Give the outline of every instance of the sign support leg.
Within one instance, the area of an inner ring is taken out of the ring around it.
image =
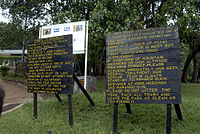
[[[178,119],[181,120],[182,120],[182,115],[181,111],[180,106],[179,104],[174,104],[175,109],[177,116]]]
[[[37,119],[37,93],[33,93],[33,97],[34,105],[34,119]]]
[[[114,103],[113,112],[113,133],[116,134],[117,134],[118,118],[118,104],[116,103]]]
[[[55,93],[55,95],[59,102],[63,102],[59,95],[60,94]]]
[[[69,125],[71,125],[72,127],[73,123],[73,118],[72,105],[72,100],[71,95],[68,95],[68,103],[69,117]]]
[[[166,125],[166,134],[171,134],[171,104],[167,104],[167,112]]]
[[[92,106],[95,106],[95,104],[85,89],[82,85],[80,81],[74,73],[73,74],[73,78],[82,91],[89,101]]]
[[[130,114],[132,113],[130,104],[129,103],[125,103],[126,109],[127,109],[127,113]]]

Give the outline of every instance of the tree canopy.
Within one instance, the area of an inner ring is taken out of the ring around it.
[[[11,23],[7,24],[7,23],[0,22],[0,49],[21,49],[22,47],[23,35],[22,28],[18,25],[13,24]]]
[[[200,0],[151,0],[147,1],[135,0],[61,0],[57,1],[47,0],[40,0],[36,1],[32,0],[0,0],[0,7],[3,9],[9,9],[9,15],[11,19],[10,25],[14,26],[17,30],[12,31],[8,30],[0,33],[5,36],[1,36],[0,41],[6,38],[7,33],[12,32],[16,34],[18,30],[22,33],[17,34],[21,39],[29,40],[38,38],[39,26],[50,24],[55,24],[78,21],[87,20],[89,21],[89,73],[92,68],[95,75],[103,75],[105,67],[105,37],[106,33],[128,30],[141,29],[151,27],[157,27],[171,25],[179,25],[179,30],[182,60],[181,58],[183,72],[182,81],[186,83],[187,79],[188,71],[193,60],[193,71],[192,80],[194,83],[197,79],[198,69],[198,64],[197,57],[200,50],[200,4]],[[85,64],[82,56],[76,59]],[[5,26],[7,24],[0,24]],[[12,47],[12,44],[8,45]],[[19,43],[17,43],[20,47]]]

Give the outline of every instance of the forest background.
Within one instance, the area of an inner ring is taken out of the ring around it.
[[[23,49],[23,41],[38,39],[39,31],[39,27],[46,25],[80,21],[89,21],[89,32],[88,71],[89,75],[100,76],[105,76],[106,48],[106,39],[105,35],[109,32],[115,32],[140,29],[152,27],[157,27],[177,25],[179,29],[180,46],[181,58],[182,82],[186,82],[188,81],[193,83],[198,82],[198,78],[200,77],[200,61],[198,60],[200,57],[199,53],[200,51],[200,0],[141,0],[68,0],[60,0],[56,1],[48,0],[0,0],[0,7],[3,11],[2,16],[9,18],[9,23],[0,22],[0,50],[9,49]],[[84,71],[84,55],[74,55],[74,60],[79,67],[79,69]],[[25,49],[26,45],[24,45]]]

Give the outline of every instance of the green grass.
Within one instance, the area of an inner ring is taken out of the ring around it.
[[[1,79],[12,80],[26,80],[25,76],[23,74],[19,73],[18,72],[16,78],[15,76],[15,72],[13,71],[9,71],[7,75],[4,77],[2,77],[1,71],[0,73],[0,77]]]
[[[53,134],[112,134],[113,116],[113,105],[105,103],[105,79],[97,82],[97,93],[90,93],[91,97],[95,102],[96,106],[94,107],[91,106],[85,96],[81,94],[75,94],[72,96],[73,104],[73,110],[74,124],[72,128],[68,122],[68,115],[67,96],[63,95],[61,96],[64,101],[63,104],[59,103],[55,97],[51,99],[38,102],[38,119],[33,120],[33,103],[27,103],[22,107],[12,112],[2,116],[0,119],[0,134],[47,134],[50,128],[52,133]],[[119,109],[118,132],[121,134],[165,134],[166,118],[166,105],[162,104],[132,104],[131,106],[133,114],[126,114],[126,109],[124,105],[120,104]],[[183,116],[183,121],[177,120],[176,114],[173,106],[172,109],[172,134],[200,134],[200,84],[182,84],[182,101],[181,108]]]

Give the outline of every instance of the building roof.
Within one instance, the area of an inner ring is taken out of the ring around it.
[[[15,55],[22,54],[24,52],[21,50],[0,50],[0,55]],[[27,50],[25,50],[25,54],[27,54]]]

